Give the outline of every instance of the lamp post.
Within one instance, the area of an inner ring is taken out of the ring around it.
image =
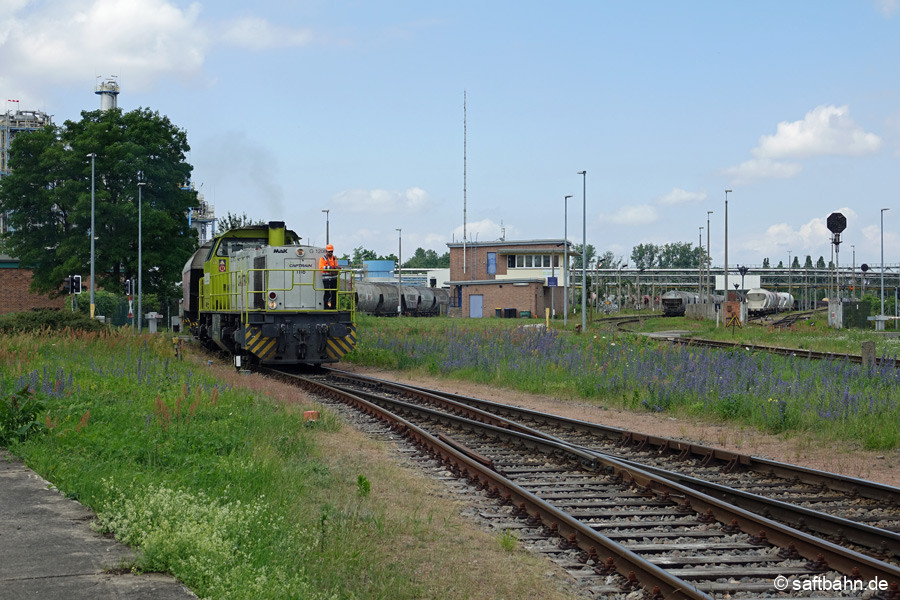
[[[723,286],[725,297],[725,302],[728,302],[728,194],[733,191],[729,189],[725,189],[725,208],[724,223],[725,233],[724,264],[724,286]]]
[[[706,291],[707,297],[706,301],[709,302],[709,297],[711,293],[710,286],[710,269],[711,265],[710,246],[710,215],[713,214],[713,211],[707,211],[707,250],[706,261],[707,265],[706,274]]]
[[[322,212],[326,214],[326,245],[330,243],[329,236],[329,217],[330,209],[322,209]]]
[[[881,211],[881,279],[881,311],[880,313],[883,318],[884,315],[884,263],[883,240],[883,216],[885,211],[890,210],[889,208],[882,208]]]
[[[855,270],[855,245],[851,244],[852,258],[852,266],[851,285],[853,293],[851,295],[852,299],[856,297],[856,293]]]
[[[793,294],[792,293],[792,261],[791,256],[792,252],[790,249],[788,252],[789,258],[789,262],[788,266],[789,274],[788,282],[789,288],[789,295]]]
[[[96,153],[91,153],[86,156],[91,158],[91,216],[90,241],[90,318],[94,320],[95,312],[95,163]]]
[[[586,170],[577,173],[583,175],[583,237],[582,260],[582,332],[586,332],[586,264],[587,260],[586,245]]]
[[[568,199],[574,197],[571,195],[566,195],[564,199],[564,268],[564,272],[563,276],[564,280],[564,302],[565,306],[564,313],[564,327],[567,327],[568,299],[568,285],[569,281],[568,272],[568,255],[567,250],[568,246],[567,229],[567,203]]]
[[[138,182],[139,200],[139,215],[138,250],[138,278],[137,301],[137,331],[140,335],[142,327],[142,188],[147,184],[144,182]]]
[[[619,266],[617,277],[617,312],[620,312],[622,309],[621,281],[621,270],[629,265],[626,263]]]
[[[402,228],[395,228],[398,233],[398,269],[397,267],[398,275],[398,305],[397,309],[398,317],[402,316],[402,272],[401,268],[402,262]]]
[[[702,232],[704,227],[700,225],[698,235],[698,295],[702,296],[703,292],[702,288],[703,286],[703,279],[702,275],[703,271],[702,266],[703,262],[702,251]]]

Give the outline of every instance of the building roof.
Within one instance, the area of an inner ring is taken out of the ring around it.
[[[537,240],[504,240],[482,241],[466,241],[465,247],[511,247],[558,245],[561,246],[567,242],[563,239],[539,239]],[[446,244],[450,248],[463,247],[463,242],[450,242]],[[570,241],[569,246],[574,245]]]

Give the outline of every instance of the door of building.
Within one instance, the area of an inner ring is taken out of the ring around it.
[[[469,295],[469,318],[483,318],[483,295]]]

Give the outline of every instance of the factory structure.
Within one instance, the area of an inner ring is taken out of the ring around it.
[[[39,130],[52,123],[51,116],[41,111],[16,109],[14,110],[8,109],[0,118],[0,179],[10,174],[9,157],[9,151],[12,140],[19,133]],[[6,232],[8,226],[6,213],[0,213],[0,233]],[[7,104],[14,104],[18,106],[18,100],[8,100]]]

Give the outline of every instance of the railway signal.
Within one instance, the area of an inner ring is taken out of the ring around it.
[[[846,218],[842,213],[836,212],[830,214],[827,219],[827,227],[832,233],[839,234],[845,230],[847,224]]]
[[[82,294],[82,284],[80,275],[73,275],[71,278],[71,293],[76,294]]]

